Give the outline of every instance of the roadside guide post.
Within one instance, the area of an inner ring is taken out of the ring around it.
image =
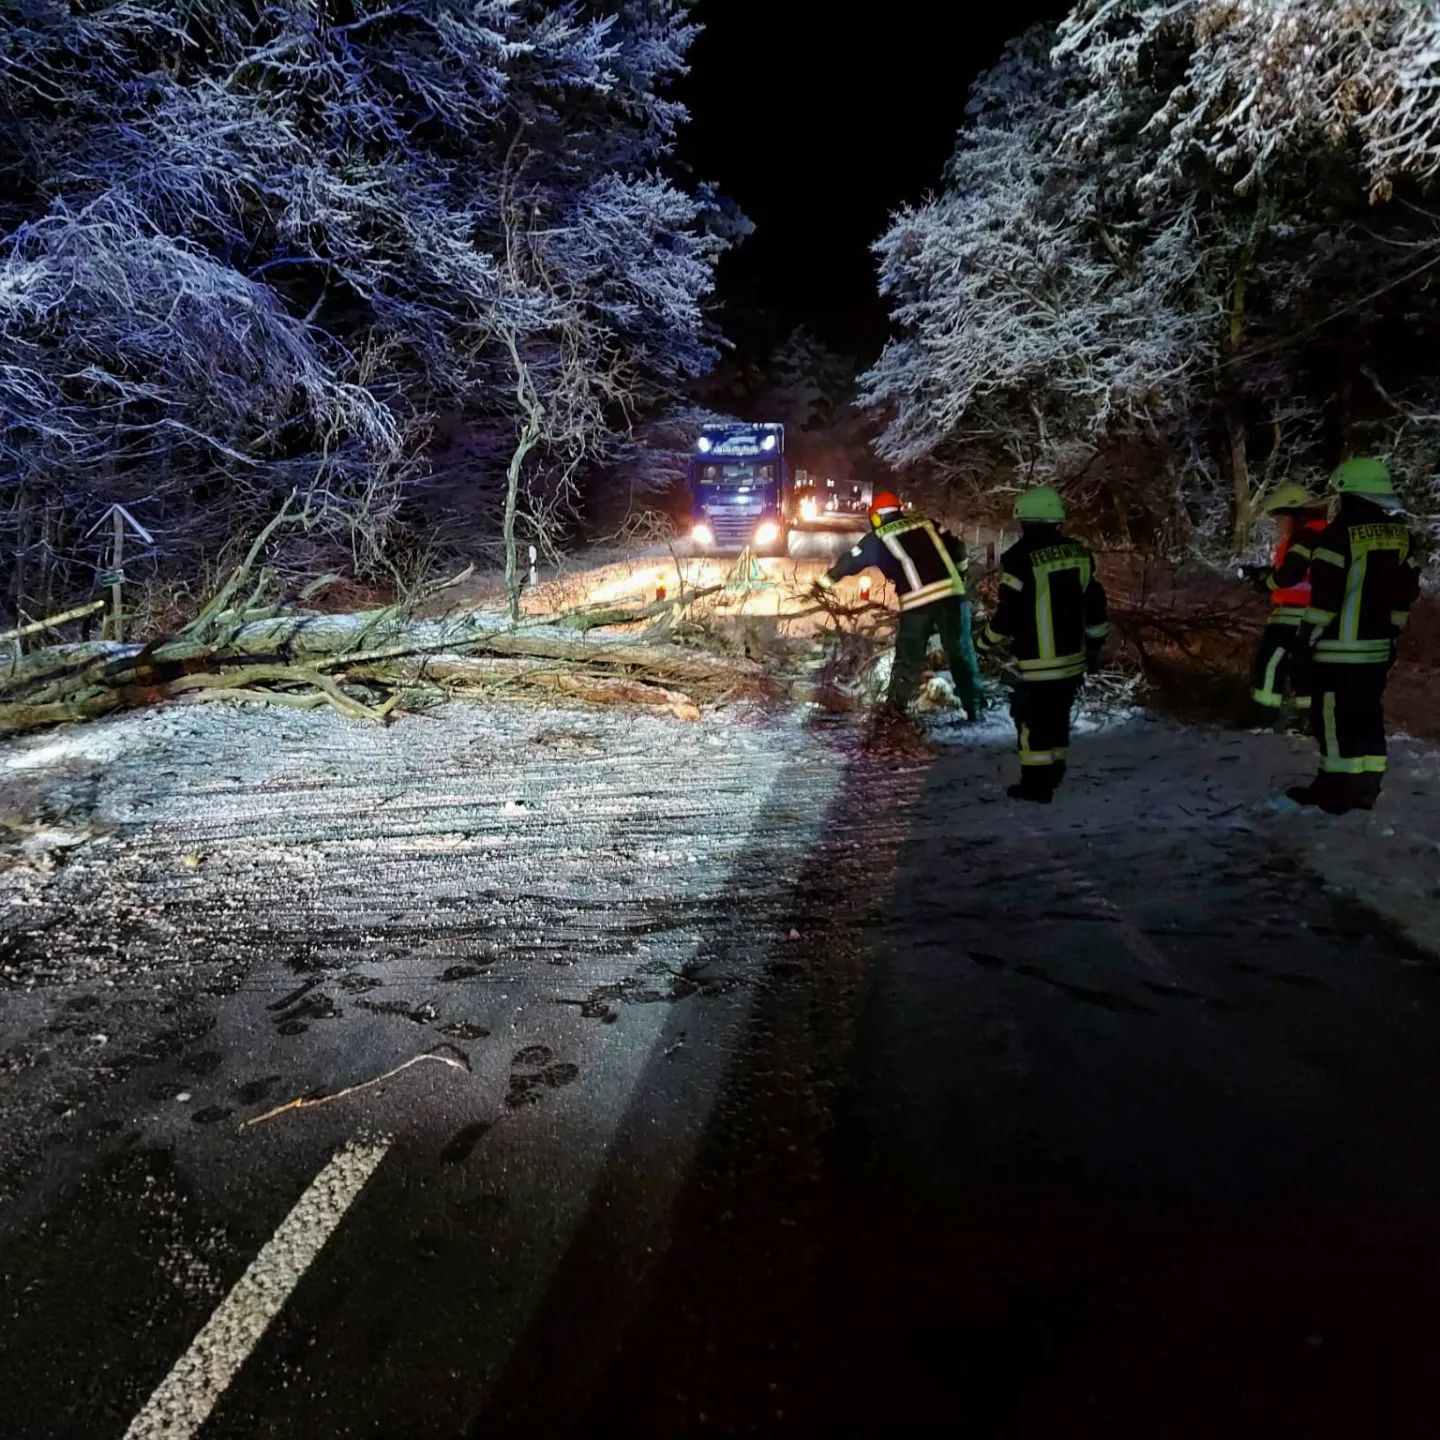
[[[111,614],[110,618],[111,638],[118,643],[124,640],[124,619],[122,589],[124,581],[123,564],[127,529],[146,545],[154,546],[153,536],[138,522],[127,508],[117,502],[111,505],[86,535],[85,539],[103,527],[107,520],[111,522],[112,530],[110,568],[97,577],[97,585],[110,590]]]

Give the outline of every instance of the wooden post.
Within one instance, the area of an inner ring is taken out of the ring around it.
[[[113,511],[113,543],[111,568],[116,578],[111,587],[112,619],[112,639],[118,643],[124,642],[123,630],[124,626],[121,576],[123,561],[125,526],[125,517],[118,504]]]

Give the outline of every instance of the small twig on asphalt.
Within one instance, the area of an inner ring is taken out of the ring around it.
[[[325,1105],[381,1084],[415,1065],[428,1061],[436,1061],[467,1074],[472,1073],[468,1060],[427,1051],[412,1058],[384,1074],[325,1095],[297,1097],[258,1116],[244,1121],[240,1127],[242,1131],[270,1120],[288,1112]]]

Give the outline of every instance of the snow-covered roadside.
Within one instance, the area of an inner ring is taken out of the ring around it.
[[[1239,767],[1226,775],[1227,787],[1239,780],[1247,794],[1237,805],[1223,805],[1217,817],[1196,806],[1196,815],[1230,824],[1251,824],[1284,838],[1277,850],[1293,857],[1319,878],[1332,896],[1364,906],[1419,949],[1440,958],[1440,745],[1403,733],[1390,736],[1390,772],[1377,810],[1333,818],[1299,806],[1285,797],[1286,787],[1310,779],[1315,767],[1314,745],[1304,737],[1253,735],[1162,720],[1126,699],[1117,675],[1106,698],[1091,685],[1081,693],[1072,724],[1072,761],[1081,785],[1085,784],[1087,737],[1133,733],[1152,774],[1161,777],[1160,798],[1150,791],[1137,822],[1145,825],[1175,806],[1172,823],[1187,828],[1193,819],[1185,800],[1213,794],[1217,763]],[[932,741],[944,747],[1008,753],[1015,742],[1004,690],[992,687],[989,706],[978,724],[965,721],[950,675],[942,671],[928,679],[914,706]],[[1134,813],[1124,784],[1104,788],[1105,824],[1122,823]],[[880,656],[863,682],[870,700],[878,699],[889,679],[891,655]]]
[[[1303,850],[1307,863],[1336,896],[1352,898],[1396,927],[1405,937],[1431,955],[1440,956],[1440,747],[1404,735],[1390,739],[1390,770],[1379,806],[1372,814],[1358,813],[1336,819],[1318,818],[1308,825]],[[1290,810],[1289,802],[1278,801],[1275,810]]]

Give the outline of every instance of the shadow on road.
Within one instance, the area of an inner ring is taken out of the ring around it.
[[[1338,904],[1288,855],[1282,822],[1242,817],[1219,782],[1209,809],[1133,737],[1090,739],[1068,791],[1051,811],[1018,810],[997,799],[1004,756],[956,748],[923,765],[889,765],[820,727],[845,768],[824,832],[792,887],[786,935],[761,958],[765,977],[670,1222],[668,1243],[639,1264],[615,1228],[616,1198],[645,1185],[656,1115],[675,1103],[676,1072],[658,1057],[640,1085],[582,1230],[476,1433],[729,1433],[930,1422],[989,1437],[1425,1434],[1440,1355],[1430,1301],[1440,1283],[1440,1146],[1417,1100],[1440,1083],[1435,971],[1364,915]],[[767,865],[759,845],[733,876],[740,897]]]
[[[637,1268],[634,1247],[614,1228],[655,1164],[653,1134],[684,1113],[685,1080],[663,1041],[636,1091],[582,1224],[537,1318],[474,1433],[606,1431],[618,1415],[637,1433],[670,1434],[708,1423],[771,1423],[789,1403],[796,1376],[813,1369],[812,1326],[825,1247],[825,1154],[837,1089],[847,1071],[869,966],[863,931],[880,916],[913,811],[926,785],[927,761],[889,759],[865,750],[854,730],[821,715],[811,723],[814,743],[831,748],[842,773],[820,835],[778,910],[703,944],[697,966],[758,976],[757,990],[735,1053],[722,1057],[719,1092],[669,1225],[669,1243]],[[764,842],[772,828],[789,822],[794,799],[781,781],[756,819],[752,845],[733,870],[729,889],[741,909],[749,896],[774,891],[774,857]],[[696,1024],[681,1009],[670,1024],[677,1037]]]

